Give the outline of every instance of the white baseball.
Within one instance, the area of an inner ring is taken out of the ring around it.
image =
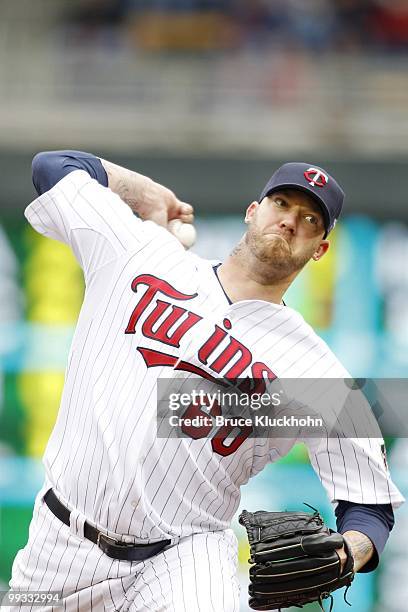
[[[197,236],[195,227],[192,224],[184,223],[179,219],[173,219],[168,224],[168,229],[180,242],[186,249],[192,248],[190,247],[194,245]]]

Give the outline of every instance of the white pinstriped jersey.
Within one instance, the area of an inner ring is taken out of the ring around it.
[[[120,198],[81,171],[74,171],[27,207],[26,216],[36,231],[70,245],[85,274],[86,292],[70,352],[60,411],[44,457],[47,480],[67,505],[84,515],[88,521],[101,529],[130,541],[153,540],[227,528],[239,504],[240,486],[270,462],[286,454],[297,439],[246,439],[233,451],[215,447],[209,439],[161,439],[156,437],[157,377],[170,377],[183,369],[218,376],[263,377],[273,373],[277,377],[334,378],[349,376],[334,355],[297,312],[292,309],[263,301],[250,300],[229,304],[209,262],[187,252],[169,232],[151,222],[138,220]],[[379,439],[306,440],[312,463],[332,501],[341,499],[364,503],[392,503],[397,507],[403,500],[384,466]]]

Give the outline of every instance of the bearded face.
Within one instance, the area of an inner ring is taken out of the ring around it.
[[[297,274],[311,258],[316,256],[321,244],[324,231],[322,220],[318,218],[316,211],[310,212],[311,206],[308,197],[296,192],[294,198],[289,198],[286,193],[284,198],[279,194],[266,198],[261,203],[249,208],[247,215],[248,230],[244,238],[246,246],[255,259],[258,273],[262,274],[267,282],[282,280]]]

